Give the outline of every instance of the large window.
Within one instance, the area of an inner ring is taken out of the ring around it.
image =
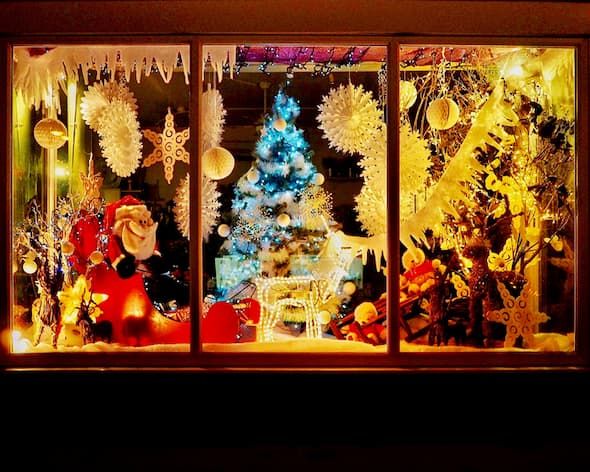
[[[580,164],[580,128],[580,99],[577,43],[524,45],[447,44],[442,42],[377,40],[237,42],[221,39],[99,44],[20,44],[13,47],[10,181],[11,271],[8,355],[16,361],[51,363],[63,354],[81,364],[87,361],[110,364],[121,353],[134,366],[166,358],[168,365],[237,365],[390,366],[467,363],[473,365],[576,362],[585,312],[579,305]]]

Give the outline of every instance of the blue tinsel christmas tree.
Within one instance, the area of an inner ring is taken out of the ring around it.
[[[272,113],[265,116],[262,130],[253,152],[254,158],[251,168],[234,185],[234,198],[232,204],[231,234],[222,249],[223,253],[239,257],[238,264],[242,281],[254,275],[271,276],[289,276],[291,255],[314,255],[320,251],[327,230],[326,226],[310,225],[305,210],[306,198],[318,182],[317,170],[311,159],[313,154],[302,130],[296,127],[295,122],[300,114],[300,107],[296,99],[287,95],[281,88],[274,98]]]

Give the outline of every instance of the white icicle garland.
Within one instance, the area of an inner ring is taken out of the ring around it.
[[[350,83],[346,86],[340,84],[338,88],[331,89],[330,93],[322,98],[322,102],[318,107],[320,112],[317,118],[320,124],[318,128],[324,131],[323,137],[328,139],[330,147],[345,153],[355,153],[371,141],[382,124],[382,112],[378,107],[378,102],[372,98],[372,93],[365,91],[362,85],[356,86]]]
[[[224,107],[222,97],[218,89],[210,89],[203,93],[202,100],[202,124],[201,128],[202,136],[202,152],[214,147],[220,146],[224,129],[225,119],[227,112]]]
[[[98,126],[99,142],[102,152],[107,164],[115,174],[121,177],[126,177],[132,174],[138,167],[142,156],[142,135],[136,113],[128,103],[117,99],[110,103],[100,117]]]

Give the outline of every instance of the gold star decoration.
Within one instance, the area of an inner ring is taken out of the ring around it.
[[[181,161],[189,164],[189,153],[183,146],[189,138],[189,127],[176,133],[174,122],[174,116],[169,107],[165,120],[165,126],[162,133],[156,133],[151,130],[143,130],[144,135],[154,146],[152,153],[145,158],[142,165],[144,167],[148,167],[158,162],[162,162],[164,166],[164,173],[166,181],[170,184],[172,180],[176,161]]]
[[[94,167],[93,158],[91,154],[89,162],[88,173],[86,176],[81,171],[80,176],[84,191],[81,202],[81,207],[88,210],[95,208],[96,209],[100,207],[101,197],[100,191],[102,186],[103,180],[102,174],[98,173],[94,174]]]
[[[522,336],[526,346],[530,348],[534,347],[534,337],[535,327],[539,324],[549,320],[549,316],[542,312],[535,312],[530,309],[528,303],[529,303],[531,290],[528,281],[527,281],[518,297],[513,297],[502,282],[497,281],[498,289],[502,298],[504,305],[502,309],[490,311],[486,313],[486,318],[490,321],[499,322],[506,325],[506,334],[504,343],[504,347],[513,347],[518,337]]]

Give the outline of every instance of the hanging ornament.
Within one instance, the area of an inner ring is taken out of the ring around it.
[[[136,113],[128,104],[122,101],[113,101],[105,110],[100,120],[99,127],[99,144],[107,164],[118,177],[129,177],[138,168],[142,155],[142,137]]]
[[[202,150],[204,151],[210,148],[215,147],[220,145],[224,128],[225,119],[227,112],[224,107],[222,97],[219,90],[210,88],[202,95],[201,123],[203,124],[201,128]]]
[[[28,274],[34,274],[37,270],[38,267],[34,259],[26,259],[23,264],[23,271]]]
[[[100,251],[96,250],[91,253],[89,257],[89,261],[94,265],[98,265],[102,263],[104,260],[104,256]]]
[[[217,231],[219,235],[220,236],[225,238],[225,237],[229,236],[230,232],[230,227],[226,224],[220,224],[218,227]]]
[[[343,285],[342,290],[344,294],[349,296],[353,295],[356,291],[357,288],[355,283],[352,281],[346,281]]]
[[[287,123],[285,119],[281,118],[278,118],[274,120],[272,124],[273,128],[278,131],[281,132],[285,130],[287,126]]]
[[[88,172],[85,176],[83,172],[80,172],[80,178],[82,182],[83,192],[80,204],[80,207],[87,210],[100,208],[102,203],[101,196],[101,188],[104,180],[101,174],[94,172],[94,163],[92,153],[89,160]]]
[[[203,241],[207,241],[210,234],[219,217],[219,209],[222,203],[219,199],[221,195],[217,188],[217,183],[203,175],[201,189],[201,234]],[[187,173],[186,177],[181,180],[176,190],[173,209],[175,221],[179,230],[184,237],[190,240],[190,174]]]
[[[438,130],[445,130],[454,126],[458,122],[460,111],[458,105],[451,99],[447,98],[435,99],[430,103],[426,111],[426,118],[431,127]]]
[[[46,149],[59,149],[67,140],[67,130],[64,124],[59,120],[51,118],[46,118],[39,121],[34,128],[34,138],[40,146]]]
[[[204,152],[202,156],[202,165],[203,173],[212,180],[220,180],[225,178],[230,175],[233,170],[235,163],[234,157],[227,149],[218,146],[218,147],[211,148]]]
[[[93,131],[100,132],[102,116],[110,104],[117,102],[126,103],[131,111],[136,114],[138,109],[135,96],[126,85],[118,82],[113,82],[101,81],[89,86],[81,99],[80,111],[85,122]]]
[[[248,181],[253,184],[257,183],[260,177],[260,175],[257,169],[253,168],[248,171],[247,176],[246,176]]]
[[[402,80],[400,83],[400,99],[399,97],[400,109],[403,111],[408,110],[415,102],[417,98],[417,91],[414,83],[410,81],[406,81]]]
[[[316,185],[320,186],[325,182],[325,178],[323,174],[319,173],[317,173],[313,176],[313,180],[312,181],[314,185]]]
[[[328,95],[322,98],[322,103],[318,107],[320,112],[317,118],[320,124],[318,128],[324,131],[323,137],[329,140],[329,146],[339,151],[347,153],[354,153],[371,141],[373,137],[383,124],[382,112],[378,107],[377,101],[372,98],[372,93],[365,91],[362,85],[356,86],[350,83],[346,87],[342,84],[336,89],[332,89]]]
[[[149,167],[155,163],[162,162],[164,166],[164,175],[168,185],[172,181],[175,163],[179,161],[189,164],[190,155],[183,145],[189,140],[189,127],[176,133],[174,122],[174,116],[169,107],[165,120],[165,127],[161,134],[148,129],[143,131],[144,136],[153,144],[154,148],[151,154],[144,159],[142,166]]]
[[[67,240],[62,242],[61,246],[62,250],[62,254],[66,256],[69,256],[73,254],[75,250],[75,248],[74,244],[70,241]]]
[[[277,218],[277,224],[282,227],[286,227],[290,224],[291,220],[291,218],[288,214],[284,213],[281,213]]]
[[[138,108],[134,94],[130,91],[126,85],[118,82],[109,82],[103,81],[90,85],[81,100],[80,111],[86,124],[99,135],[99,144],[107,164],[118,177],[128,177],[138,168],[142,155],[142,144],[140,126],[137,115]]]

